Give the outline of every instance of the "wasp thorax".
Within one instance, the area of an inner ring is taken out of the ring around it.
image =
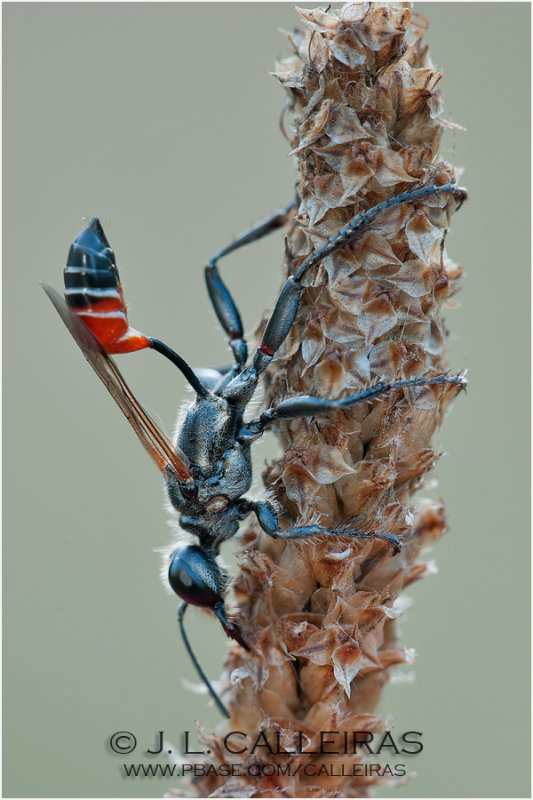
[[[197,545],[190,545],[173,554],[168,575],[170,585],[174,592],[187,602],[198,606],[213,607],[221,603],[225,585],[225,579],[214,558],[207,552]]]
[[[227,498],[222,496],[216,496],[209,500],[206,505],[206,509],[207,513],[211,514],[215,514],[219,513],[223,511],[227,508],[229,502]]]

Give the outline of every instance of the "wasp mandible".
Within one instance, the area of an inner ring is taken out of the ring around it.
[[[244,415],[263,375],[294,324],[305,273],[339,248],[348,244],[379,215],[398,204],[412,203],[437,194],[453,194],[461,201],[467,193],[451,181],[443,185],[431,184],[399,194],[359,215],[300,264],[284,284],[250,363],[240,313],[216,263],[224,256],[286,224],[297,204],[295,200],[252,227],[214,255],[204,269],[209,298],[233,352],[234,364],[222,370],[191,368],[184,359],[164,343],[130,328],[114,254],[98,219],[94,218],[70,248],[64,273],[65,301],[50,286],[43,287],[83,353],[129,421],[133,429],[163,475],[170,503],[179,512],[180,528],[196,536],[196,542],[172,551],[168,573],[169,584],[182,601],[177,614],[183,641],[197,671],[223,715],[230,716],[193,653],[182,622],[188,603],[212,610],[228,636],[245,649],[250,649],[238,626],[227,616],[224,599],[229,577],[216,561],[221,544],[236,534],[242,521],[253,513],[265,535],[286,540],[321,535],[380,540],[396,554],[402,543],[393,533],[357,530],[346,526],[332,530],[316,524],[281,529],[276,510],[272,502],[245,497],[252,484],[251,445],[278,420],[322,415],[379,397],[392,389],[435,384],[463,385],[462,377],[443,374],[379,383],[355,394],[336,400],[308,395],[291,397],[264,411],[257,419],[245,420]],[[134,352],[148,347],[164,355],[181,371],[196,394],[179,427],[175,443],[171,442],[131,392],[111,355]]]

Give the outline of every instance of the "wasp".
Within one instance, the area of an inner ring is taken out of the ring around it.
[[[304,274],[330,254],[349,243],[377,217],[396,205],[416,202],[437,194],[452,194],[461,201],[466,192],[451,181],[443,185],[432,184],[398,194],[359,215],[305,259],[285,281],[258,346],[249,360],[240,312],[219,271],[217,262],[224,256],[286,224],[297,204],[295,200],[247,230],[209,260],[204,272],[209,297],[233,353],[233,365],[222,369],[192,369],[184,359],[164,343],[130,328],[115,257],[98,218],[94,218],[70,247],[64,272],[65,300],[49,286],[42,285],[85,357],[128,420],[136,434],[162,474],[171,505],[178,511],[180,527],[195,537],[194,542],[172,551],[167,575],[171,588],[181,599],[177,617],[183,641],[197,671],[223,715],[230,716],[193,653],[183,623],[186,608],[190,604],[212,610],[228,636],[248,651],[249,647],[236,623],[228,617],[224,601],[229,576],[216,561],[221,545],[236,534],[242,521],[253,513],[265,535],[286,540],[323,536],[379,540],[397,554],[402,541],[393,533],[357,530],[349,525],[332,529],[313,524],[282,529],[275,506],[267,500],[255,500],[246,496],[252,483],[251,445],[279,420],[323,415],[377,398],[395,389],[436,384],[464,385],[462,377],[443,374],[377,383],[357,393],[337,400],[309,395],[288,397],[249,421],[243,417],[262,376],[286,338],[296,318]],[[148,347],[163,355],[180,370],[194,391],[196,397],[182,418],[174,442],[170,441],[130,390],[111,355],[135,352]]]

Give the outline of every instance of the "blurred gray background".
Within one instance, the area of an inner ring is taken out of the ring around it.
[[[177,635],[174,600],[161,587],[156,547],[169,541],[159,475],[72,341],[36,281],[43,280],[60,289],[68,246],[93,214],[100,216],[117,255],[133,325],[175,347],[194,365],[224,363],[229,356],[204,291],[202,267],[212,252],[249,224],[290,198],[296,175],[277,124],[285,93],[266,72],[287,50],[279,28],[290,29],[298,20],[291,4],[6,3],[4,10],[4,796],[160,796],[178,783],[175,779],[126,779],[105,741],[117,730],[133,731],[144,749],[160,729],[175,746],[197,718],[208,727],[220,721],[216,711],[183,687],[181,677],[196,680]],[[529,796],[529,282],[529,5],[522,3],[419,3],[415,8],[428,18],[433,59],[443,70],[447,117],[468,130],[445,138],[442,155],[464,169],[471,198],[455,218],[447,250],[467,270],[458,310],[449,312],[451,365],[469,369],[470,391],[459,399],[435,443],[447,453],[438,467],[439,493],[446,499],[451,530],[433,553],[440,571],[408,592],[416,601],[403,621],[403,640],[418,651],[415,682],[388,687],[381,709],[394,717],[397,731],[422,730],[425,750],[407,762],[417,779],[380,792],[380,796]],[[224,261],[223,270],[237,297],[250,333],[263,309],[272,307],[279,283],[282,243],[277,235]],[[170,431],[185,388],[182,378],[162,359],[143,352],[119,361],[133,389]],[[189,627],[201,660],[215,678],[223,661],[224,637],[216,623],[191,610]],[[272,439],[256,449],[256,472],[277,447]]]

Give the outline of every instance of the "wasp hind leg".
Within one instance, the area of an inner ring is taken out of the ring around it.
[[[289,276],[279,295],[264,332],[262,341],[253,357],[252,365],[258,376],[266,370],[275,354],[286,338],[296,318],[300,296],[304,288],[301,281],[307,271],[340,248],[351,242],[380,215],[389,209],[402,204],[441,194],[453,194],[461,200],[465,200],[466,192],[454,183],[450,182],[443,185],[434,184],[407,191],[392,197],[353,218],[351,222],[328,240],[311,255],[303,261],[295,272]]]
[[[205,278],[209,296],[216,315],[229,340],[238,368],[244,368],[248,355],[240,313],[230,292],[219,272],[217,264],[219,259],[249,243],[259,240],[270,233],[286,224],[298,201],[293,200],[284,207],[274,212],[242,233],[231,242],[216,253],[205,268]]]

